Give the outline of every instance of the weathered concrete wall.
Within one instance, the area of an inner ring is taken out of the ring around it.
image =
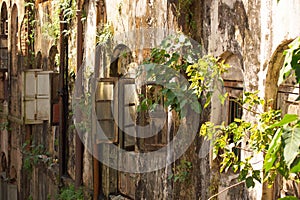
[[[208,41],[203,43],[208,52],[216,56],[221,55],[227,51],[231,52],[239,56],[242,62],[242,71],[244,78],[244,90],[250,91],[259,89],[261,97],[268,99],[274,99],[276,103],[278,87],[277,89],[277,83],[279,72],[283,62],[282,51],[287,48],[287,44],[294,38],[299,36],[299,13],[295,9],[299,7],[299,2],[295,1],[276,1],[271,0],[267,1],[204,1],[210,5],[209,19],[203,19],[210,22],[207,27],[208,31],[202,33],[204,41],[208,34]],[[257,184],[256,188],[250,191],[250,197],[254,199],[259,199],[263,196],[262,185]],[[262,166],[262,155],[257,155],[253,162],[261,161],[256,166],[259,170]],[[255,120],[254,115],[248,112],[244,112],[244,118]],[[212,118],[217,117],[222,113],[219,108],[212,112]],[[260,111],[264,108],[256,108]],[[272,107],[276,107],[275,103]]]
[[[234,80],[243,80],[244,90],[261,90],[260,95],[268,99],[277,97],[277,89],[276,85],[280,68],[282,52],[287,46],[289,39],[293,39],[300,34],[300,19],[298,10],[300,3],[296,0],[282,0],[278,3],[274,0],[259,1],[255,0],[194,0],[187,10],[192,13],[182,13],[178,16],[177,1],[165,0],[159,2],[151,0],[124,0],[110,1],[106,0],[105,5],[106,19],[99,19],[112,23],[114,35],[121,35],[115,44],[123,43],[129,46],[134,52],[133,57],[136,62],[142,61],[147,52],[139,50],[145,48],[146,44],[139,40],[138,36],[133,40],[123,37],[124,33],[132,32],[144,28],[155,28],[164,30],[162,36],[179,29],[192,35],[203,47],[203,52],[217,56],[223,56],[229,52],[235,59],[226,61],[233,64],[235,68],[226,78]],[[135,185],[137,189],[134,193],[137,199],[207,199],[211,194],[237,181],[234,175],[227,181],[223,176],[216,178],[222,182],[218,188],[209,184],[219,175],[216,169],[210,168],[212,163],[208,155],[200,155],[199,152],[202,147],[208,150],[209,146],[197,137],[184,156],[174,164],[164,169],[150,173],[136,175]],[[13,97],[9,105],[9,109],[15,117],[11,122],[11,131],[1,131],[1,151],[7,155],[10,171],[12,177],[16,176],[19,192],[23,182],[30,183],[29,178],[22,181],[22,157],[19,149],[26,140],[28,135],[21,135],[27,130],[16,118],[20,118],[21,111],[20,106],[21,100],[18,91],[21,91],[22,83],[18,79],[11,82],[11,93]],[[45,1],[36,3],[35,56],[40,52],[42,59],[36,67],[50,70],[48,57],[52,46],[58,46],[56,39],[48,37],[43,28],[54,14],[58,1]],[[87,15],[84,25],[84,57],[87,65],[94,72],[97,28],[97,1],[86,1],[83,6]],[[45,199],[49,194],[57,191],[56,169],[44,171],[45,166],[37,166],[33,171],[32,177],[36,180],[31,186],[24,188],[24,194],[33,195],[34,199]],[[44,145],[54,157],[58,155],[55,145],[55,128],[47,124],[42,125],[32,125],[30,135],[34,135],[35,140]],[[189,174],[190,178],[189,182],[175,183],[167,177],[180,164],[180,160],[186,160],[192,162],[193,166]],[[9,31],[8,38],[12,37],[12,33],[10,23],[14,20],[11,13],[13,5],[17,4],[18,22],[18,40],[22,35],[21,23],[24,18],[25,7],[24,1],[5,1],[8,7]],[[68,130],[68,172],[71,178],[75,180],[75,130]],[[89,151],[85,148],[83,167],[83,182],[90,190],[93,186],[92,157]],[[117,172],[103,166],[103,186],[107,196],[111,193],[118,192],[118,183],[109,176],[118,176]],[[76,44],[75,29],[76,23],[72,23],[69,43],[69,65],[70,71],[76,71]],[[212,121],[219,122],[226,119],[226,109],[213,102],[211,117]],[[230,190],[218,199],[247,199],[248,195],[241,186],[238,194],[236,189]],[[260,199],[263,194],[263,186],[258,184],[249,194],[251,199]],[[153,47],[158,43],[159,38],[149,38],[147,45]],[[244,112],[244,118],[254,120],[254,116],[248,112]],[[23,44],[17,40],[17,51],[19,55]],[[12,40],[8,41],[8,51],[12,50]],[[203,121],[207,120],[209,112],[202,116]],[[258,155],[256,161],[262,160],[262,155]],[[53,185],[48,190],[45,185]],[[19,68],[17,77],[23,69]],[[192,19],[196,26],[192,26]],[[9,61],[16,64],[15,60]],[[102,78],[104,73],[99,73]],[[89,143],[88,139],[83,143]],[[239,73],[239,77],[234,76]],[[187,126],[185,130],[190,130]]]

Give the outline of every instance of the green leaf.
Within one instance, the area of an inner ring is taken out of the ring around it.
[[[210,105],[212,96],[212,92],[208,92],[206,96],[206,101],[204,107],[205,108],[206,108]]]
[[[299,173],[300,171],[300,157],[298,157],[298,159],[297,157],[291,166],[291,168],[290,172],[293,173]]]
[[[274,163],[278,157],[277,158],[277,153],[280,148],[281,144],[281,140],[282,130],[280,129],[278,129],[275,134],[272,140],[268,149],[264,160],[264,164],[263,167],[267,173],[272,167],[273,167]]]
[[[247,188],[254,187],[255,185],[254,180],[253,182],[253,177],[247,177],[246,180],[246,184]]]
[[[197,101],[193,101],[191,105],[191,108],[197,113],[201,113],[201,106],[199,102]]]
[[[299,199],[293,196],[287,196],[285,197],[277,199],[279,200],[299,200]]]
[[[300,137],[300,128],[288,128],[290,129],[285,129],[282,134],[282,136],[284,143],[284,159],[288,167],[290,168],[291,165],[299,153]]]
[[[260,177],[261,171],[259,170],[254,170],[252,173],[252,177],[256,180],[260,182],[261,182],[261,175]]]
[[[294,114],[286,114],[282,120],[277,123],[274,124],[269,127],[270,129],[281,126],[285,125],[294,121],[298,119],[298,115]]]

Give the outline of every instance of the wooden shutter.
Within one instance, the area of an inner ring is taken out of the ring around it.
[[[122,131],[122,134],[120,140],[123,141],[121,145],[122,149],[134,151],[134,146],[136,142],[136,105],[137,95],[136,91],[135,80],[131,78],[123,78],[119,80],[119,125]]]
[[[0,68],[0,100],[4,100],[7,99],[7,76],[6,78],[7,74],[7,70],[1,70]]]
[[[49,72],[38,72],[37,75],[37,93],[36,97],[37,109],[36,113],[38,121],[39,120],[49,120],[50,118],[50,96],[51,92],[50,87],[50,76]]]
[[[16,197],[18,196],[17,193],[18,195],[17,185],[13,184],[8,184],[7,187],[7,199],[11,200],[15,200],[19,199]]]
[[[136,90],[135,79],[131,78],[123,78],[119,80],[119,91],[118,95],[119,103],[119,125],[121,129],[119,139],[120,137],[120,147],[128,151],[134,151],[136,142],[136,120],[137,116],[136,109],[138,97]],[[119,189],[121,193],[131,198],[135,199],[136,183],[136,174],[132,173],[119,172]],[[135,161],[127,154],[122,154],[122,161],[119,165],[127,165],[126,169],[135,165],[130,164]]]
[[[103,142],[117,142],[118,140],[118,131],[117,126],[114,120],[114,116],[117,117],[118,115],[116,93],[117,95],[117,87],[115,87],[116,82],[117,78],[101,78],[98,82],[96,90],[95,100],[96,112],[98,123],[96,127],[96,133],[98,133],[102,130],[107,138],[103,137],[102,137],[97,134],[97,141],[98,143]]]
[[[28,70],[23,72],[23,110],[23,118],[25,124],[32,124],[41,123],[45,120],[50,120],[50,93],[51,95],[50,74],[53,73],[48,71],[32,70]]]
[[[24,93],[23,91],[24,97],[23,99],[24,103],[24,113],[23,113],[25,124],[27,124],[34,123],[36,120],[36,109],[37,111],[36,104],[36,87],[37,89],[36,82],[36,71],[32,71],[34,70],[30,71],[25,71],[23,75],[24,77]]]

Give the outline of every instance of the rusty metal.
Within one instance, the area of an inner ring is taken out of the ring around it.
[[[77,132],[75,142],[76,140],[75,147],[75,187],[77,188],[81,186],[82,184],[83,164],[83,150],[84,148],[81,140]],[[81,5],[81,1],[79,0],[77,6],[78,10],[77,11],[77,79],[78,79],[80,84],[78,85],[81,85],[82,80],[81,82],[82,77],[79,74],[81,73],[78,73],[82,64],[82,53],[83,55],[82,48],[82,32],[83,32],[82,28],[81,15],[82,17]],[[80,87],[78,89],[77,87],[78,92],[77,95],[81,96],[82,92]]]

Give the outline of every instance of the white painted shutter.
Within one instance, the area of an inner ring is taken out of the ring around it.
[[[36,109],[37,111],[36,104],[36,87],[37,89],[36,82],[36,71],[32,70],[28,71],[26,71],[23,73],[24,81],[24,93],[23,91],[24,97],[24,114],[23,112],[25,124],[29,124],[34,122],[36,119]]]
[[[17,195],[18,190],[17,189],[17,185],[12,184],[8,184],[7,191],[7,196],[8,198],[6,199],[13,200],[18,200]]]
[[[36,116],[38,120],[49,120],[50,118],[50,91],[51,93],[50,86],[50,73],[48,72],[38,72],[37,75],[37,96],[36,94],[37,105]]]
[[[33,70],[27,70],[23,72],[23,82],[24,86],[23,95],[23,116],[25,124],[32,124],[41,123],[45,120],[50,120],[50,105],[51,101],[50,97],[51,91],[50,78],[50,74],[53,73],[49,71]]]

